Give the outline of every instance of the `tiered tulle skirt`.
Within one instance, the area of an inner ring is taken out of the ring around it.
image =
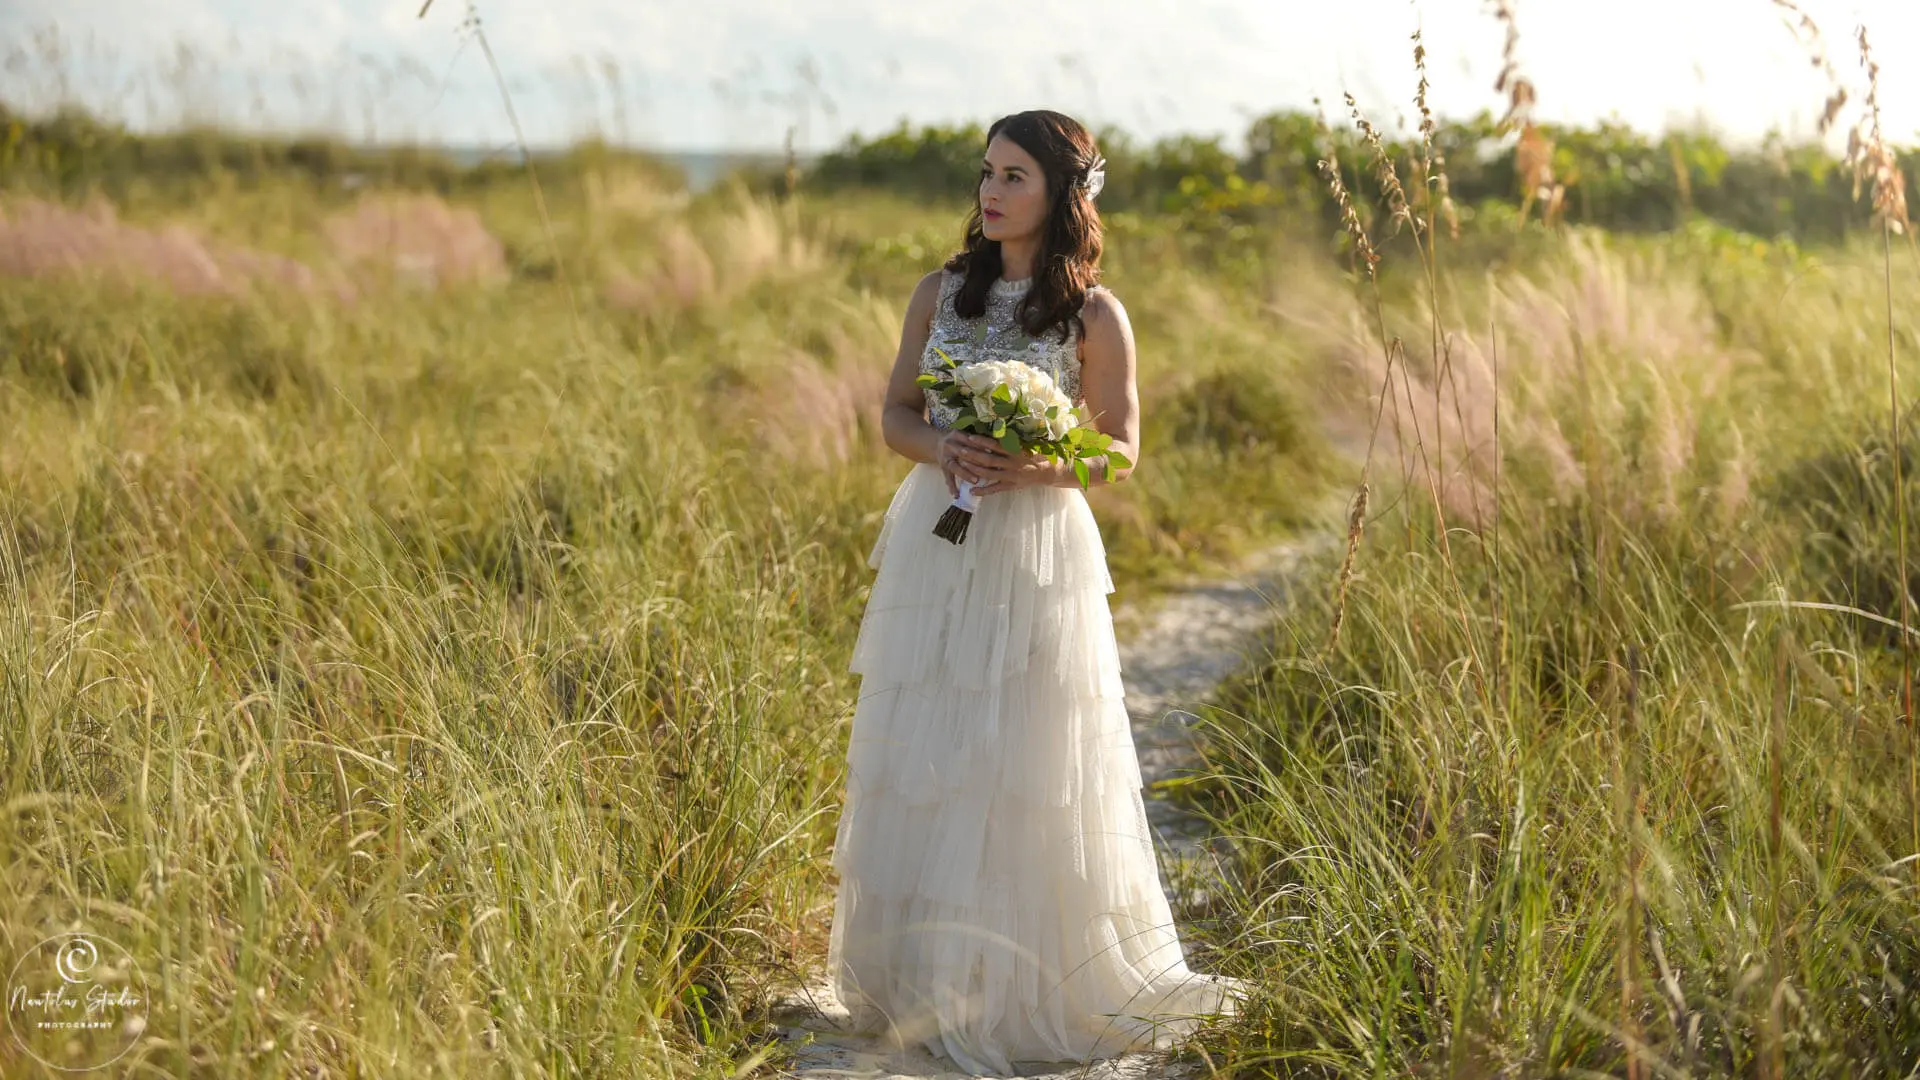
[[[960,546],[930,533],[951,498],[938,467],[918,462],[895,492],[868,560],[876,575],[850,666],[862,678],[851,731],[848,784],[833,857],[839,879],[829,962],[842,1003],[973,1074],[1009,1074],[1015,1061],[1087,1061],[1134,1049],[1166,1046],[1208,1014],[1231,1013],[1244,983],[1189,970],[1162,887],[1141,795],[1142,778],[1126,711],[1108,596],[1114,589],[1096,523],[1079,488],[1032,487],[985,495]]]

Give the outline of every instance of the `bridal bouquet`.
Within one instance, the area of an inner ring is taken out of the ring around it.
[[[959,411],[952,428],[984,434],[996,440],[1009,454],[1040,453],[1055,461],[1070,460],[1082,489],[1090,487],[1089,459],[1106,457],[1109,469],[1132,466],[1122,453],[1108,449],[1113,437],[1094,429],[1082,406],[1074,406],[1047,372],[1020,361],[981,361],[960,365],[936,345],[946,371],[918,375],[917,385],[931,390],[942,403]],[[933,533],[955,544],[962,544],[978,500],[970,481],[961,481],[959,494],[937,522]]]

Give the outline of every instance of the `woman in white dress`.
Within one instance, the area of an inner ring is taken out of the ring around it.
[[[989,438],[950,429],[954,414],[914,381],[941,363],[937,346],[960,362],[1017,358],[1048,371],[1131,463],[1140,463],[1134,344],[1124,308],[1098,281],[1102,234],[1094,202],[1105,166],[1088,131],[1068,116],[1042,109],[1010,115],[991,126],[964,249],[920,282],[910,301],[883,417],[886,444],[915,463],[893,496],[868,561],[877,572],[849,669],[862,677],[851,733],[847,790],[833,857],[839,880],[828,960],[838,996],[855,1013],[975,1075],[1010,1075],[1016,1061],[1081,1062],[1170,1043],[1209,1014],[1233,1013],[1242,982],[1190,971],[1164,894],[1141,795],[1142,779],[1127,715],[1108,596],[1114,589],[1095,519],[1071,469],[1037,454],[1009,455]],[[977,483],[978,505],[962,544],[932,533],[962,480]],[[1132,468],[1107,475],[1104,458],[1091,463],[1093,484],[1121,481]]]

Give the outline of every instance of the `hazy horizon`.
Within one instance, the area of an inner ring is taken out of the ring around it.
[[[758,0],[711,0],[692,9],[656,2],[498,0],[478,10],[531,148],[551,151],[589,137],[660,153],[780,154],[789,127],[803,156],[909,125],[982,123],[1019,108],[1058,107],[1096,128],[1111,125],[1146,143],[1174,135],[1211,136],[1239,151],[1249,119],[1281,110],[1311,110],[1317,94],[1334,122],[1344,121],[1343,89],[1386,131],[1410,122],[1414,84],[1409,33],[1424,27],[1434,111],[1452,120],[1503,107],[1492,86],[1501,62],[1503,27],[1477,0],[1358,0],[1335,9],[1301,3],[1118,1],[1098,11],[1050,0],[1027,6],[1009,31],[968,10],[907,10],[880,0],[819,0],[803,12]],[[129,0],[17,0],[0,11],[0,28],[14,44],[0,70],[0,99],[35,113],[64,100],[143,132],[203,123],[243,130],[322,133],[361,143],[511,148],[515,140],[492,72],[456,0],[436,0],[422,20],[419,0],[321,0],[294,10],[227,0],[186,0],[160,7]],[[1538,88],[1538,119],[1587,126],[1611,119],[1649,134],[1706,127],[1731,144],[1750,144],[1774,129],[1791,140],[1809,139],[1828,86],[1769,0],[1702,0],[1691,5],[1625,0],[1603,16],[1518,2],[1519,62]],[[1892,142],[1920,141],[1920,6],[1893,0],[1808,0],[1802,5],[1823,25],[1832,62],[1859,101],[1865,95],[1852,25],[1867,22],[1881,67],[1883,127]]]

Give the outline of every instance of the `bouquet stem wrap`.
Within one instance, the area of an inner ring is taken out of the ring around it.
[[[979,498],[974,491],[974,483],[969,480],[961,480],[957,482],[959,493],[938,521],[933,530],[934,534],[955,544],[963,543],[974,511],[978,508]]]

